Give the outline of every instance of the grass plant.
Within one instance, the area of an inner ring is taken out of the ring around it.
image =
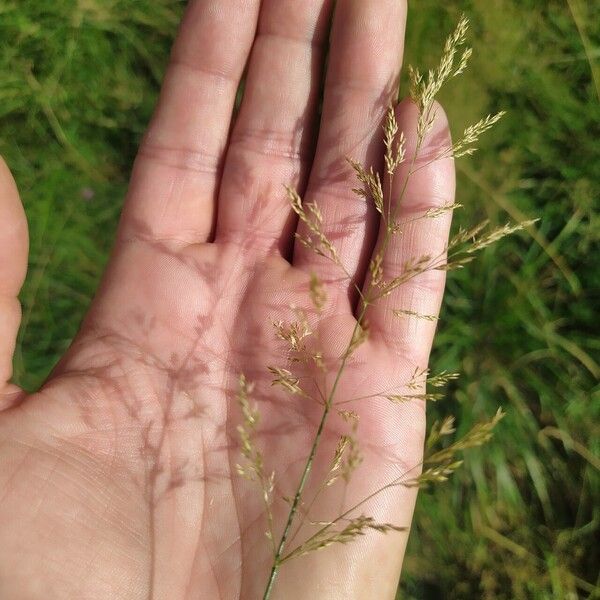
[[[402,209],[411,178],[420,170],[439,160],[454,159],[473,154],[480,137],[502,118],[503,112],[488,116],[466,128],[456,141],[425,151],[425,142],[436,121],[437,111],[436,97],[445,84],[465,71],[473,50],[465,46],[469,23],[462,15],[454,32],[447,38],[438,66],[424,74],[410,66],[410,96],[418,108],[415,149],[407,153],[406,140],[410,132],[400,131],[393,105],[388,111],[383,129],[385,173],[381,173],[348,158],[359,183],[353,193],[374,205],[380,216],[383,233],[369,266],[369,274],[365,287],[355,286],[359,299],[358,316],[345,348],[333,361],[326,358],[316,333],[320,325],[312,326],[305,311],[296,310],[297,321],[274,323],[277,336],[288,344],[288,360],[285,366],[268,367],[273,376],[272,385],[283,388],[290,396],[290,403],[307,402],[321,405],[321,416],[294,495],[289,500],[289,513],[279,538],[273,516],[274,493],[277,469],[267,473],[264,457],[254,439],[260,419],[259,410],[250,406],[252,386],[243,374],[240,379],[239,402],[243,418],[239,430],[243,463],[237,467],[240,475],[258,484],[265,507],[267,537],[273,547],[273,562],[263,599],[270,600],[281,567],[290,560],[338,544],[347,544],[366,534],[405,531],[406,527],[377,520],[363,512],[373,498],[395,487],[416,487],[445,482],[463,463],[456,456],[464,450],[484,445],[504,415],[499,408],[492,420],[475,424],[464,436],[437,449],[438,443],[455,432],[452,416],[433,426],[427,439],[424,460],[409,468],[334,518],[312,521],[312,511],[318,509],[320,494],[342,478],[348,486],[362,459],[357,430],[360,425],[359,412],[344,410],[347,404],[357,407],[367,399],[381,397],[395,403],[438,400],[441,394],[427,392],[428,387],[439,388],[458,377],[456,373],[430,376],[429,369],[417,367],[410,379],[402,384],[358,398],[341,396],[341,382],[355,359],[356,350],[369,338],[369,310],[402,286],[430,271],[460,269],[473,260],[475,254],[517,231],[531,226],[533,221],[487,230],[487,222],[456,233],[439,254],[411,256],[395,275],[389,275],[385,265],[392,238],[403,235],[403,230],[416,220],[432,220],[458,208],[458,204],[445,205],[402,217]],[[316,203],[304,203],[293,188],[287,188],[290,204],[307,233],[295,235],[303,245],[335,265],[351,285],[353,276],[346,270],[335,246],[323,229],[321,211]],[[309,503],[305,498],[305,491],[319,458],[321,443],[334,411],[348,424],[347,431],[341,435],[329,467]],[[313,274],[310,291],[313,307],[319,317],[327,301],[326,287]],[[302,528],[308,521],[316,529],[290,549],[293,530]],[[389,308],[400,319],[435,319],[429,315]],[[400,166],[407,166],[396,183],[400,192],[394,193],[393,183]],[[314,334],[317,339],[313,344],[308,341]]]

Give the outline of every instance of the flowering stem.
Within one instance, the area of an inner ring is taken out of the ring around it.
[[[284,552],[302,497],[304,490],[312,469],[316,454],[334,398],[340,380],[351,352],[352,345],[358,330],[362,326],[368,306],[371,302],[370,294],[371,287],[370,284],[367,293],[362,296],[362,304],[360,315],[356,321],[348,347],[344,353],[331,390],[325,403],[323,413],[317,431],[289,512],[284,530],[276,551],[266,588],[262,600],[269,600],[284,557]],[[413,172],[418,154],[423,140],[419,139],[400,193],[398,201],[393,211],[391,223],[395,220],[398,208],[406,192],[409,180]],[[388,225],[382,244],[382,253],[386,251],[392,236],[392,230]],[[390,206],[391,204],[391,189],[390,191]]]

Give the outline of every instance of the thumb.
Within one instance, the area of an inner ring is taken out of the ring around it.
[[[28,229],[25,215],[14,180],[4,160],[0,156],[0,410],[7,408],[19,399],[21,392],[16,386],[10,384],[12,373],[12,363],[18,330],[21,319],[21,307],[18,299],[18,295],[24,280],[27,268],[28,244]]]

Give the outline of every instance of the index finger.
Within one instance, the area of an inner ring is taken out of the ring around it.
[[[194,0],[189,4],[176,40],[156,111],[140,149],[136,162],[122,222],[122,236],[136,236],[141,228],[151,237],[191,243],[207,241],[212,232],[220,169],[229,133],[237,91],[255,36],[261,0]]]

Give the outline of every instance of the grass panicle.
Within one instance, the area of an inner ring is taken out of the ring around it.
[[[500,410],[491,420],[478,423],[463,436],[442,448],[434,450],[436,444],[454,432],[453,421],[447,420],[433,427],[427,443],[428,452],[422,463],[412,468],[423,471],[413,476],[410,471],[384,486],[332,521],[322,524],[318,531],[291,549],[287,547],[305,522],[307,517],[299,509],[304,503],[304,491],[311,474],[331,409],[345,402],[336,397],[339,382],[357,349],[369,339],[369,328],[365,318],[366,309],[416,277],[429,270],[457,268],[470,261],[474,254],[507,236],[532,224],[527,222],[484,232],[484,225],[459,232],[439,256],[418,256],[404,263],[401,275],[387,279],[384,265],[386,253],[392,238],[403,234],[396,217],[410,179],[421,166],[417,166],[422,147],[435,119],[434,101],[442,86],[450,79],[464,72],[471,54],[470,48],[464,49],[469,20],[462,16],[453,34],[447,39],[439,66],[424,76],[416,69],[410,69],[412,99],[419,108],[416,149],[410,158],[406,156],[406,132],[400,131],[393,106],[388,112],[383,127],[384,157],[385,170],[382,175],[371,166],[347,158],[360,185],[352,190],[356,195],[373,205],[385,226],[385,237],[369,267],[371,277],[365,289],[358,290],[362,308],[346,348],[340,355],[333,383],[328,389],[319,389],[323,408],[322,416],[294,496],[289,499],[289,514],[279,541],[274,541],[274,559],[264,596],[265,600],[270,597],[280,568],[287,561],[336,544],[347,544],[370,532],[387,533],[405,531],[404,527],[378,522],[362,513],[357,516],[356,511],[372,498],[395,486],[418,487],[446,481],[462,464],[459,453],[480,446],[489,440],[503,414]],[[288,187],[287,192],[291,207],[308,232],[296,236],[303,245],[339,266],[342,275],[347,274],[335,246],[324,232],[322,212],[314,202],[304,203],[295,189]],[[342,477],[348,484],[362,459],[357,433],[359,421],[347,412],[343,417],[350,427],[348,432],[340,436],[327,472],[308,507],[316,506],[321,491],[332,486]],[[417,369],[405,386],[408,391],[372,394],[385,398],[394,404],[415,401],[437,401],[445,397],[441,389],[457,378],[457,373],[445,371],[431,377],[428,370]],[[274,324],[277,337],[287,343],[289,356],[300,362],[307,352],[304,339],[312,333],[304,317],[297,322]],[[486,117],[467,129],[459,141],[433,159],[470,155],[481,135],[493,127],[504,113]],[[300,386],[300,378],[290,367],[269,367],[273,384],[290,394],[313,400]],[[246,425],[240,428],[242,451],[251,467],[251,472],[260,483],[264,479],[262,463],[256,464],[257,452],[249,442],[249,430],[254,430],[246,415],[258,420],[242,403]],[[325,307],[327,296],[324,284],[313,273],[310,280],[309,298],[319,314]],[[392,200],[392,182],[400,165],[407,164],[399,198]],[[431,219],[459,208],[458,203],[425,211],[417,219]],[[398,317],[412,317],[432,321],[438,320],[436,316],[398,309],[393,313]],[[264,501],[273,501],[262,485]],[[427,384],[435,391],[423,391]],[[267,478],[267,487],[273,478]]]

